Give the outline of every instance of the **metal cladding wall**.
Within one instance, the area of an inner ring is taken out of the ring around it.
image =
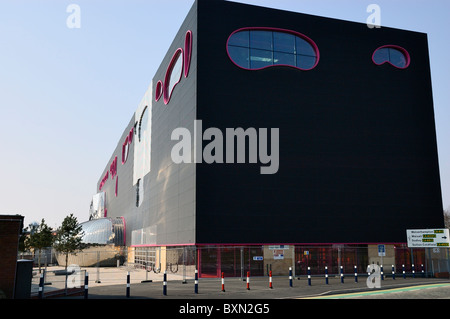
[[[125,130],[111,158],[99,180],[97,190],[106,192],[107,217],[124,217],[126,232],[126,246],[150,245],[193,244],[195,239],[195,164],[191,163],[175,164],[171,158],[171,150],[176,141],[171,140],[172,131],[177,128],[184,127],[192,131],[196,114],[196,70],[197,66],[196,49],[197,33],[196,4],[194,4],[170,46],[163,61],[148,61],[148,63],[161,63],[144,97],[138,107],[136,113]],[[171,59],[178,48],[185,49],[185,39],[187,31],[192,31],[192,56],[188,76],[183,73],[180,81],[173,90],[169,103],[165,104],[163,96],[156,102],[155,92],[158,81],[164,81]],[[149,136],[151,143],[151,149],[142,148],[142,152],[134,151],[139,141],[139,125],[144,109],[149,117]],[[126,162],[122,165],[122,148],[126,138],[133,128],[133,137]],[[117,155],[117,174],[113,180],[110,172],[101,190],[99,189],[106,172],[110,170],[110,165]],[[118,183],[117,197],[115,193],[115,183],[117,179]],[[138,186],[137,177],[142,178]]]
[[[133,152],[129,153],[126,163],[122,165],[122,146],[129,133],[134,127],[135,122],[133,116],[124,131],[116,147],[99,179],[97,186],[97,192],[105,192],[105,215],[100,217],[119,217],[123,216],[123,212],[132,211],[134,207],[133,203],[135,202],[135,191],[132,186],[133,168]],[[116,171],[117,172],[113,173],[115,165]],[[134,146],[134,141],[130,144]]]
[[[153,79],[153,89],[151,143],[151,164],[150,173],[144,177],[144,201],[137,214],[133,216],[133,229],[145,228],[150,231],[151,239],[143,244],[158,245],[185,244],[194,244],[195,237],[195,163],[185,163],[177,164],[172,161],[171,152],[176,141],[171,141],[171,135],[174,129],[182,127],[192,131],[196,114],[196,84],[197,52],[196,48],[197,38],[197,26],[196,5],[194,4],[181,26],[165,56]],[[185,49],[185,38],[188,31],[192,31],[192,54],[188,77],[183,73],[179,82],[173,90],[168,104],[164,103],[163,96],[156,103],[154,99],[156,83],[160,80],[164,81],[168,67],[173,56],[178,48]]]
[[[225,132],[225,128],[279,128],[279,171],[272,175],[260,175],[260,164],[198,164],[196,168],[196,243],[341,243],[406,242],[406,229],[443,227],[442,205],[428,49],[426,34],[383,27],[370,29],[364,24],[343,21],[222,1],[198,1],[198,18],[197,118],[203,120],[203,129],[214,126]],[[287,29],[302,33],[314,40],[320,51],[320,62],[313,70],[303,71],[288,67],[273,67],[256,71],[243,70],[232,63],[227,54],[226,43],[231,33],[242,27],[269,27]],[[411,66],[402,70],[387,64],[379,66],[372,62],[372,55],[377,48],[389,44],[398,45],[408,50],[411,57]]]

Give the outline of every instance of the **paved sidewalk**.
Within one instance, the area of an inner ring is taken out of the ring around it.
[[[131,283],[128,298],[126,280],[121,284],[88,286],[88,299],[187,299],[191,300],[200,299],[298,299],[329,295],[369,291],[407,287],[417,285],[425,285],[443,283],[450,283],[450,279],[422,278],[417,278],[397,276],[395,280],[390,277],[381,281],[381,288],[368,288],[366,282],[367,276],[359,276],[357,283],[352,275],[344,277],[344,283],[338,278],[330,278],[327,285],[323,277],[313,277],[310,286],[306,277],[292,280],[292,288],[287,276],[273,277],[273,289],[269,288],[269,277],[251,277],[248,290],[246,281],[239,278],[225,278],[224,291],[222,291],[221,278],[205,279],[199,279],[198,293],[195,293],[194,280],[190,279],[185,281],[173,278],[175,276],[167,274],[168,278],[165,296],[163,286],[162,275],[154,276],[155,281],[142,283]],[[63,299],[83,299],[83,296],[71,296]]]
[[[137,284],[147,280],[155,282],[163,282],[163,273],[156,273],[152,271],[148,272],[142,269],[138,269],[133,266],[121,266],[119,267],[81,267],[78,276],[73,275],[68,278],[68,282],[77,285],[84,285],[85,273],[88,272],[89,288],[102,287],[107,286],[122,285],[126,284],[128,271],[130,274],[130,284]],[[60,266],[46,267],[44,292],[51,294],[65,289],[65,276],[63,273],[65,268]],[[33,296],[38,295],[40,275],[37,268],[33,268],[33,272],[32,287],[31,291]],[[180,270],[180,272],[170,274],[171,280],[182,280],[192,278],[186,275]],[[42,272],[45,270],[42,267]]]
[[[343,284],[339,277],[331,276],[327,285],[324,277],[312,277],[310,286],[306,277],[292,279],[292,288],[288,276],[274,276],[271,289],[268,277],[251,277],[248,288],[245,278],[225,278],[223,292],[221,278],[199,278],[198,293],[195,293],[195,286],[193,278],[171,273],[167,274],[166,294],[164,295],[163,274],[147,273],[141,270],[120,268],[113,269],[99,269],[100,282],[96,283],[97,273],[89,269],[88,301],[83,294],[68,296],[52,297],[56,305],[72,309],[87,309],[86,305],[92,304],[93,309],[100,309],[102,316],[116,316],[123,310],[152,315],[161,314],[171,318],[193,318],[198,317],[225,318],[252,316],[278,319],[282,316],[290,316],[294,314],[305,314],[311,305],[319,309],[321,316],[336,314],[336,309],[346,309],[347,313],[352,313],[357,309],[348,303],[350,299],[390,299],[391,303],[389,313],[398,310],[400,315],[405,315],[405,309],[411,310],[411,317],[415,315],[414,311],[420,304],[416,299],[450,299],[450,279],[444,279],[415,277],[417,278],[397,276],[394,281],[390,275],[381,282],[381,288],[368,288],[366,283],[367,275],[358,276],[358,283],[352,275],[345,275]],[[368,300],[367,309],[378,307],[387,308]],[[319,298],[345,298],[338,301],[310,300]],[[131,284],[127,291],[126,276],[129,270]],[[406,299],[415,299],[413,306],[405,304]],[[360,307],[363,300],[357,300]],[[359,314],[366,316],[372,313]],[[374,294],[375,290],[380,294]]]

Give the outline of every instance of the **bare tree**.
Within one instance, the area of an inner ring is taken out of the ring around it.
[[[444,215],[444,224],[446,229],[450,228],[450,208],[446,208],[448,209],[444,209],[443,213]]]

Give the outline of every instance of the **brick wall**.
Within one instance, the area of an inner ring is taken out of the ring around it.
[[[18,250],[18,243],[21,232],[23,228],[23,216],[17,215],[0,215],[0,293],[0,299],[2,296],[10,299],[14,297],[14,290],[16,270],[16,265]]]

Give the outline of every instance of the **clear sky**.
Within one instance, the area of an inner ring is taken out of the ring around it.
[[[96,192],[97,182],[121,136],[149,85],[173,38],[195,0],[0,0],[0,214],[19,214],[25,216],[25,225],[44,219],[50,227],[59,227],[65,216],[73,213],[80,222],[87,220],[91,198]],[[369,4],[378,4],[381,10],[381,25],[428,33],[429,44],[442,190],[444,208],[450,207],[450,63],[449,55],[450,43],[450,0],[271,0],[239,0],[239,2],[340,19],[365,23],[370,14],[366,10]],[[80,28],[68,28],[66,20],[74,11],[66,11],[71,3],[80,7]]]

